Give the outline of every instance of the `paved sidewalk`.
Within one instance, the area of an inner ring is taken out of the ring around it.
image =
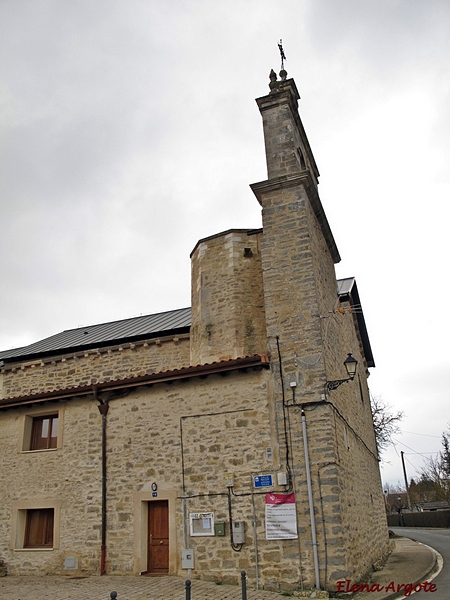
[[[384,589],[381,591],[359,592],[353,596],[353,600],[384,600],[400,598],[404,595],[404,591],[397,592],[397,586],[412,584],[413,586],[428,579],[435,569],[437,564],[437,554],[427,546],[405,537],[394,537],[395,546],[382,570],[373,573],[370,584],[376,584]]]
[[[0,578],[0,600],[109,600],[111,591],[117,591],[117,600],[185,600],[185,579],[171,576],[153,577],[125,576],[94,576],[77,579],[63,576],[20,576],[16,577],[8,576]],[[241,600],[241,587],[226,585],[220,585],[210,582],[192,580],[192,600]],[[247,589],[248,600],[282,600],[282,596],[277,593]]]
[[[110,600],[110,591],[117,591],[117,600],[185,600],[185,579],[171,576],[153,577],[123,576],[95,576],[82,578],[57,576],[7,576],[0,578],[0,600]],[[436,553],[426,546],[404,537],[394,537],[395,547],[382,570],[373,573],[371,584],[378,584],[384,590],[376,592],[359,592],[353,596],[354,600],[384,600],[401,597],[402,593],[392,592],[392,583],[397,590],[397,585],[406,584],[416,584],[429,578],[436,566]],[[192,580],[192,600],[241,600],[241,590],[239,586],[220,585],[210,582]],[[256,591],[249,586],[247,592],[248,600],[282,600],[283,596],[274,592]],[[344,592],[343,597],[349,597]]]

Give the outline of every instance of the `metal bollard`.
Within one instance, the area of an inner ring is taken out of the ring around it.
[[[241,575],[242,593],[242,600],[247,600],[247,596],[246,579],[246,573],[245,571],[241,571]]]
[[[185,600],[191,600],[191,584],[192,584],[191,580],[187,579],[185,582]]]
[[[116,591],[112,591],[110,594],[110,599],[112,600],[116,600],[117,596],[117,592]]]

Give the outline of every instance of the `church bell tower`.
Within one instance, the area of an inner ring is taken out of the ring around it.
[[[267,180],[250,185],[262,207],[263,233],[261,244],[261,253],[268,345],[273,354],[277,338],[284,358],[286,374],[295,379],[305,398],[317,400],[326,378],[326,362],[335,360],[327,352],[321,316],[327,315],[336,301],[337,286],[334,265],[341,260],[318,194],[318,170],[298,110],[299,95],[294,79],[288,79],[286,71],[282,68],[279,81],[273,69],[270,74],[269,95],[256,99],[263,121],[267,168]]]

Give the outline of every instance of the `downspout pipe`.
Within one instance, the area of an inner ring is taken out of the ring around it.
[[[109,408],[109,404],[107,400],[103,400],[98,396],[96,387],[93,390],[95,400],[99,402],[98,408],[102,418],[101,460],[102,477],[101,482],[101,547],[100,570],[100,574],[101,576],[106,574],[106,541],[107,519],[107,471],[106,448],[107,420],[107,416]]]
[[[314,511],[310,468],[307,436],[306,419],[306,415],[304,410],[302,408],[302,433],[304,449],[307,484],[309,506],[311,527],[312,542],[315,577],[315,588],[320,591],[319,565],[318,562],[318,556],[316,532]]]

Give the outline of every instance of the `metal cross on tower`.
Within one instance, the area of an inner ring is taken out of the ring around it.
[[[282,40],[281,38],[279,44],[278,42],[278,47],[280,52],[281,60],[281,69],[284,70],[284,60],[286,60],[286,57],[283,48],[282,44]]]

